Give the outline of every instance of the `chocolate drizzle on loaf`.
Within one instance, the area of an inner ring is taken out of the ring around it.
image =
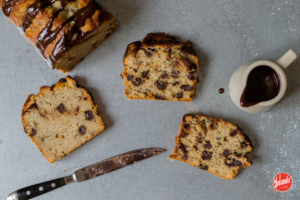
[[[41,54],[44,55],[44,52],[47,46],[55,40],[60,31],[63,27],[69,20],[66,20],[63,24],[53,31],[51,30],[53,25],[54,20],[58,17],[59,14],[64,8],[68,3],[73,1],[75,0],[61,0],[61,5],[58,11],[55,12],[50,19],[46,25],[46,26],[39,34],[37,38],[36,45],[36,46],[40,51]]]
[[[63,36],[56,44],[54,48],[50,57],[51,62],[53,63],[57,60],[71,47],[80,39],[84,37],[87,33],[83,32],[82,32],[80,28],[84,26],[86,19],[91,18],[94,14],[96,10],[101,9],[101,8],[95,1],[91,0],[86,6],[80,9],[70,18],[61,26],[59,27],[60,29],[67,23],[71,21],[75,21],[76,23],[67,33],[63,35]],[[73,41],[72,40],[73,36],[77,33],[78,33],[77,40]],[[101,13],[100,11],[99,20],[101,19],[104,20],[103,16],[101,16],[102,11]]]
[[[3,0],[3,5],[2,9],[5,16],[9,17],[10,14],[13,8],[18,1],[19,0]]]
[[[68,30],[66,32],[55,45],[50,56],[49,55],[49,60],[54,64],[63,54],[73,46],[78,43],[81,38],[85,37],[88,32],[82,32],[81,28],[85,25],[86,20],[90,18],[95,14],[96,10],[100,10],[102,8],[94,0],[90,0],[88,4],[84,7],[80,9],[71,17],[66,20],[59,26],[56,29],[52,30],[53,26],[53,23],[60,13],[65,7],[68,3],[76,1],[74,0],[60,0],[61,4],[59,10],[54,13],[48,22],[45,27],[39,34],[37,38],[36,45],[42,55],[45,57],[44,54],[45,49],[56,39],[58,35],[65,26],[65,25],[74,20],[77,23]],[[40,10],[42,5],[42,0],[38,0],[28,8],[22,23],[21,27],[24,32],[29,28],[33,20]],[[106,13],[102,9],[99,15],[98,22],[101,23],[107,19]],[[72,40],[75,34],[78,34],[76,39]],[[55,2],[55,0],[51,0],[51,4]]]
[[[21,25],[21,29],[25,32],[30,26],[31,25],[33,20],[41,9],[42,4],[43,6],[42,0],[36,0],[35,2],[28,7],[26,13],[24,17]],[[53,0],[49,3],[54,3],[55,1]]]

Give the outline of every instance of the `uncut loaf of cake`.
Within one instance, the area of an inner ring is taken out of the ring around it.
[[[22,122],[25,131],[46,158],[51,163],[61,158],[97,135],[105,129],[105,127],[101,118],[97,112],[97,106],[95,106],[91,97],[87,90],[81,87],[77,86],[75,80],[70,77],[67,77],[62,79],[57,83],[51,87],[47,86],[41,87],[40,92],[36,95],[29,95],[23,107],[22,114]]]
[[[179,133],[175,140],[175,145],[174,154],[169,156],[170,159],[174,159],[188,163],[198,168],[209,172],[225,179],[233,179],[237,174],[241,167],[245,168],[253,164],[247,156],[252,150],[252,144],[248,137],[234,124],[222,119],[216,119],[199,114],[200,115],[185,115],[182,120]]]
[[[125,83],[126,87],[125,92],[126,96],[130,99],[168,100],[171,101],[191,101],[195,91],[195,86],[198,81],[197,72],[199,65],[199,59],[189,40],[183,44],[178,41],[175,37],[162,33],[150,33],[140,42],[136,42],[129,44],[124,56],[124,71],[122,75],[125,79]]]
[[[114,32],[115,28],[115,19],[112,15],[101,8],[95,0],[0,0],[0,7],[5,15],[9,18],[35,47],[40,54],[46,61],[51,68],[60,70],[65,73],[70,71],[94,49],[98,46]]]

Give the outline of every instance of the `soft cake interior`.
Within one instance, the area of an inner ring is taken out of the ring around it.
[[[60,82],[53,87],[43,87],[37,96],[30,96],[27,103],[29,107],[24,113],[22,119],[25,130],[28,135],[33,141],[49,161],[49,162],[53,162],[72,151],[104,130],[104,125],[101,118],[97,113],[97,106],[95,106],[90,96],[85,89],[78,87],[73,79],[67,77],[68,82]]]

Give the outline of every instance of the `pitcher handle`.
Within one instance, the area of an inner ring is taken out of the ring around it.
[[[285,70],[298,56],[296,52],[294,50],[290,49],[289,51],[276,61],[277,64],[282,67],[283,70]]]

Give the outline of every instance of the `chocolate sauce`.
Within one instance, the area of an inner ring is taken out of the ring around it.
[[[18,1],[19,0],[3,0],[3,4],[2,9],[5,16],[9,17],[10,14],[13,8]]]
[[[25,15],[23,19],[21,27],[24,32],[29,28],[32,23],[33,20],[36,16],[40,10],[40,9],[42,5],[42,0],[36,0],[35,2],[28,7]]]
[[[86,6],[80,9],[70,18],[61,26],[57,29],[61,28],[60,29],[67,23],[71,21],[75,21],[76,23],[67,33],[63,35],[61,39],[57,42],[54,48],[50,57],[51,62],[54,63],[58,59],[72,46],[80,39],[84,37],[87,33],[83,32],[82,32],[80,28],[84,26],[86,19],[90,18],[94,15],[96,10],[101,9],[101,7],[93,0],[91,0]],[[98,20],[101,24],[100,19],[105,20],[105,17],[102,15],[105,15],[103,9],[100,13]],[[73,36],[77,33],[78,35],[76,39],[77,40],[72,41]]]
[[[257,104],[263,101],[267,101],[272,99],[274,98],[278,95],[280,88],[280,80],[278,75],[275,70],[267,66],[261,66],[254,68],[249,74],[246,86],[240,100],[240,105],[244,107],[249,107]]]
[[[65,22],[60,26],[54,30],[53,31],[51,30],[53,25],[54,20],[58,17],[59,14],[69,2],[76,1],[74,0],[61,0],[61,5],[59,9],[59,10],[54,13],[46,25],[46,26],[39,34],[37,38],[36,46],[40,51],[41,54],[44,55],[44,52],[47,46],[55,40],[60,31],[68,20]]]
[[[221,88],[218,90],[219,94],[225,93],[223,92],[226,91],[222,88]]]

